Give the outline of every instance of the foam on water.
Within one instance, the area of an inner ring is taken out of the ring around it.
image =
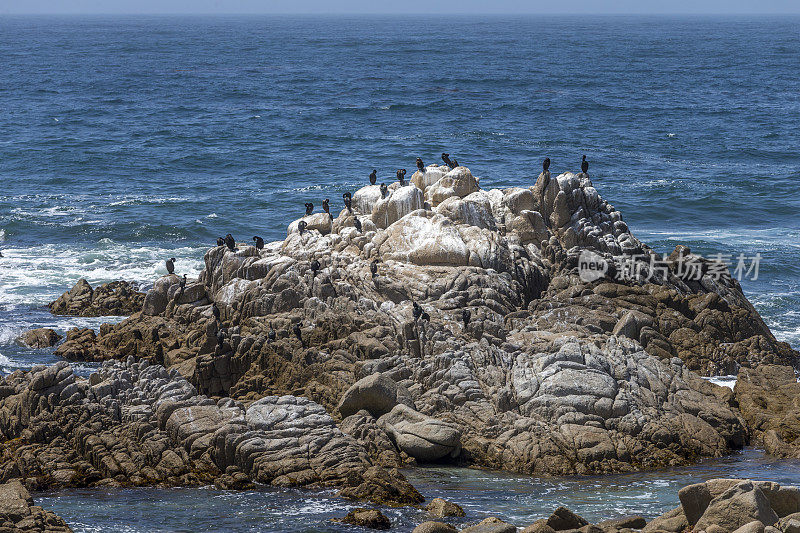
[[[726,376],[703,377],[708,381],[714,384],[732,389],[734,388],[737,380],[737,376],[733,375],[725,375]]]
[[[7,248],[2,251],[4,256],[0,261],[0,301],[3,305],[14,304],[46,304],[74,285],[79,279],[84,278],[92,285],[118,280],[125,280],[139,283],[146,287],[166,272],[165,258],[176,257],[176,270],[191,277],[197,277],[203,268],[202,258],[208,247],[177,247],[173,248],[133,246],[115,243],[109,239],[102,239],[92,246],[47,244],[33,248]]]

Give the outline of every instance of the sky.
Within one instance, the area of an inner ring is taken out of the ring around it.
[[[354,13],[455,14],[600,14],[653,14],[658,13],[681,14],[800,14],[800,0],[394,0],[390,2],[381,0],[0,0],[0,14],[201,14],[218,13],[274,14],[299,13],[307,14],[328,13],[350,14]]]

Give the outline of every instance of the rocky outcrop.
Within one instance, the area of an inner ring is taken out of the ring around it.
[[[49,328],[37,328],[25,332],[25,333],[18,338],[19,343],[30,348],[37,348],[35,349],[47,348],[55,346],[62,338],[57,332]]]
[[[653,520],[645,526],[645,531],[664,531],[677,533],[690,528],[695,531],[702,531],[723,533],[764,531],[768,527],[778,527],[780,531],[785,532],[794,515],[800,511],[800,490],[796,487],[782,486],[775,482],[734,479],[714,479],[706,482],[683,487],[679,492],[681,506]]]
[[[146,295],[138,291],[137,286],[125,281],[117,281],[101,285],[94,290],[85,279],[80,279],[73,288],[63,294],[56,300],[48,305],[51,312],[56,315],[64,315],[90,317],[107,316],[115,315],[120,316],[128,315],[140,311]]]
[[[794,527],[800,527],[800,490],[796,487],[782,486],[774,482],[737,479],[713,479],[706,482],[687,486],[679,491],[680,506],[648,522],[640,516],[631,516],[602,521],[591,525],[586,519],[561,506],[547,518],[543,518],[522,529],[522,533],[550,533],[559,532],[582,533],[632,533],[633,529],[649,532],[682,533],[688,531],[703,531],[707,533],[791,533]],[[496,519],[488,519],[499,527],[505,527]]]
[[[370,529],[387,530],[391,528],[391,521],[382,513],[376,509],[370,509],[358,508],[351,511],[343,518],[336,521],[346,524]]]
[[[465,528],[460,531],[463,533],[516,533],[517,529],[514,525],[507,523],[496,517],[489,517],[474,525]]]
[[[241,243],[234,251],[222,246],[208,250],[200,279],[189,283],[179,298],[176,278],[161,278],[148,296],[142,313],[85,338],[71,351],[96,359],[138,356],[181,373],[204,395],[250,403],[272,396],[302,396],[318,404],[365,450],[373,463],[387,465],[436,460],[531,473],[607,473],[677,465],[728,453],[745,445],[748,433],[727,392],[698,378],[697,374],[729,373],[739,367],[778,362],[796,366],[798,354],[775,339],[730,275],[712,276],[710,268],[700,268],[694,280],[680,272],[678,256],[704,263],[683,246],[665,258],[632,236],[620,213],[600,196],[586,174],[540,175],[534,186],[484,191],[466,167],[451,169],[433,165],[414,175],[409,185],[392,184],[384,193],[372,186],[355,192],[352,206],[322,225],[290,223],[286,239],[258,249]],[[606,271],[590,280],[581,274],[584,251],[605,262]],[[220,312],[220,322],[212,317],[212,302]]]
[[[107,363],[87,380],[77,378],[65,361],[49,367],[35,367],[29,372],[16,371],[0,382],[0,435],[0,469],[2,481],[19,477],[28,487],[183,485],[216,482],[222,486],[240,485],[247,480],[280,487],[337,487],[343,496],[385,503],[416,503],[423,500],[396,470],[389,471],[373,466],[364,448],[340,430],[322,407],[307,399],[293,396],[268,396],[246,406],[229,398],[214,400],[198,394],[194,387],[176,372],[130,358],[126,362]]]
[[[13,480],[0,485],[0,532],[36,533],[40,532],[57,533],[63,532],[68,533],[72,530],[63,519],[52,512],[35,505],[31,495],[19,481]]]
[[[781,457],[800,457],[800,391],[800,384],[795,370],[790,366],[763,365],[755,368],[742,368],[739,373],[734,392],[741,411],[752,431],[768,453]]]
[[[465,515],[463,508],[456,504],[440,498],[434,498],[427,504],[426,509],[431,516],[435,518],[456,517],[464,517]]]

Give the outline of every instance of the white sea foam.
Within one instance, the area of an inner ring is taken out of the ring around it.
[[[202,256],[206,250],[192,247],[171,248],[131,247],[105,239],[96,247],[87,247],[55,245],[45,245],[34,248],[7,248],[3,250],[4,257],[0,262],[0,302],[6,305],[23,304],[45,304],[73,286],[78,279],[85,278],[92,285],[118,280],[134,281],[147,286],[166,273],[165,258],[176,257],[176,270],[191,277],[198,276],[203,266]]]
[[[702,378],[714,384],[732,389],[733,389],[735,385],[737,380],[737,376],[733,375],[727,375],[725,376],[720,376],[706,377]]]

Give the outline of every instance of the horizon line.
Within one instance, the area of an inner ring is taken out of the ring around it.
[[[462,16],[613,16],[787,16],[800,16],[800,11],[745,11],[723,12],[609,12],[574,11],[570,12],[515,12],[511,11],[495,12],[469,12],[455,13],[447,11],[412,12],[369,12],[357,11],[319,12],[216,12],[212,11],[190,12],[161,12],[157,11],[149,12],[44,12],[0,11],[0,16],[109,16],[113,15],[128,16],[279,16],[427,16],[435,15]]]

